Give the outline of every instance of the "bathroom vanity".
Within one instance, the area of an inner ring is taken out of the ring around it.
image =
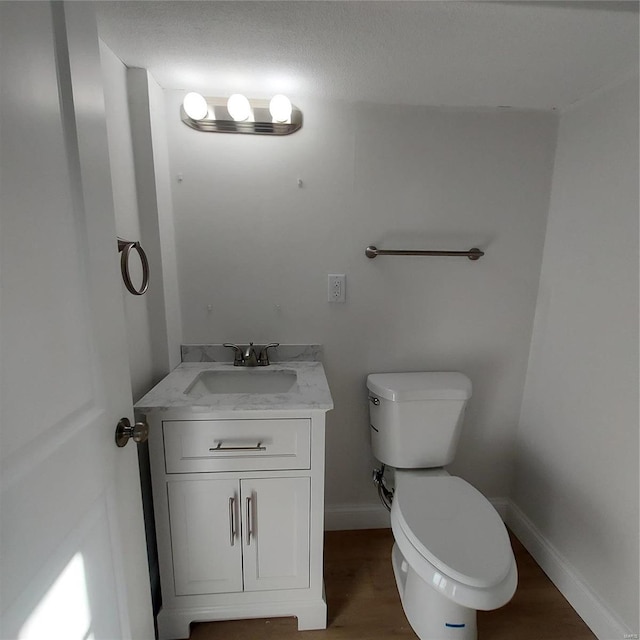
[[[187,639],[191,622],[279,616],[297,616],[299,630],[326,628],[326,606],[323,587],[323,548],[325,413],[334,407],[321,362],[313,361],[280,362],[259,368],[240,368],[224,362],[184,362],[136,404],[136,412],[145,416],[150,428],[149,443],[162,598],[158,620],[159,640]]]

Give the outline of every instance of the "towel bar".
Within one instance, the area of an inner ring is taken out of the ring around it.
[[[380,255],[394,255],[417,256],[462,256],[467,257],[471,260],[476,261],[485,254],[479,249],[474,247],[467,251],[441,251],[419,250],[388,250],[378,249],[374,246],[370,246],[366,248],[365,255],[372,259]]]

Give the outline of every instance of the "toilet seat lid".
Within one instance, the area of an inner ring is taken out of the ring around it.
[[[407,473],[399,477],[393,503],[392,515],[416,550],[437,569],[455,580],[467,585],[484,588],[498,584],[507,576],[514,559],[507,531],[498,513],[482,494],[461,478],[449,476],[426,477],[416,476]]]

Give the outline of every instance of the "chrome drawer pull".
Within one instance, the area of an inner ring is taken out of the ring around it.
[[[230,533],[230,546],[234,546],[235,542],[236,531],[235,522],[235,498],[230,496],[229,501],[229,511]]]
[[[266,447],[259,442],[254,446],[228,446],[222,447],[223,442],[219,442],[216,447],[209,448],[209,451],[215,452],[218,451],[266,451]]]
[[[252,529],[252,524],[251,519],[252,521],[251,497],[246,497],[246,510],[247,530],[246,543],[249,547],[251,543]]]

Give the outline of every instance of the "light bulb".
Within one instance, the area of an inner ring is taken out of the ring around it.
[[[202,120],[208,115],[208,104],[204,97],[198,93],[194,92],[190,92],[185,97],[183,101],[183,107],[186,114],[194,120]]]
[[[269,111],[275,122],[287,122],[290,118],[292,111],[292,104],[288,97],[279,93],[272,98],[269,104]]]
[[[251,107],[247,98],[241,94],[232,94],[227,101],[227,109],[232,118],[236,121],[244,121],[248,119],[251,113]]]

